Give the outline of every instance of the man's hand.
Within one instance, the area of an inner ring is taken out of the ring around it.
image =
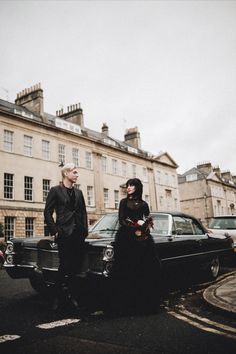
[[[51,236],[54,238],[54,242],[57,243],[58,239],[58,232],[54,235]]]

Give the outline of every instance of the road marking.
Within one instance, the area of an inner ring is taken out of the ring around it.
[[[20,336],[18,335],[9,335],[8,334],[0,336],[0,344],[5,342],[8,341],[12,341],[20,338]]]
[[[209,332],[227,337],[232,339],[236,339],[236,335],[235,335],[220,331],[220,330],[209,327],[207,327],[197,322],[193,321],[187,317],[178,313],[177,313],[173,311],[169,311],[168,313],[173,316],[190,324],[202,330]]]
[[[35,327],[37,327],[41,329],[52,329],[58,327],[72,324],[77,323],[81,321],[80,319],[64,319],[62,320],[56,321],[48,323],[40,324]]]
[[[179,312],[185,315],[196,319],[203,322],[207,322],[206,323],[216,327],[223,330],[234,333],[236,334],[236,328],[213,321],[203,317],[201,317],[188,311],[189,310],[180,310]]]

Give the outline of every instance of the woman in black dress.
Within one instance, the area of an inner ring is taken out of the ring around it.
[[[121,310],[136,312],[151,311],[158,309],[159,305],[160,269],[160,263],[154,248],[154,243],[150,231],[152,225],[152,221],[148,204],[142,198],[143,186],[141,182],[138,178],[128,179],[126,184],[127,190],[127,197],[120,201],[119,210],[119,222],[120,226],[115,239],[115,250],[114,277],[116,285],[116,303],[119,304]]]

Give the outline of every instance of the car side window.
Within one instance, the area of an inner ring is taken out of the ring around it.
[[[179,235],[200,235],[204,234],[203,230],[197,222],[191,218],[176,216],[174,216],[173,219],[173,230],[172,234]]]
[[[193,220],[193,226],[195,234],[196,235],[204,235],[205,233],[205,232],[199,224],[194,221],[196,220]]]
[[[169,218],[168,215],[154,215],[153,218],[153,228],[152,232],[161,235],[168,235],[169,222]]]
[[[176,217],[173,217],[173,233],[177,235],[191,235],[193,234],[193,230],[191,220],[183,217],[178,216],[174,216]]]

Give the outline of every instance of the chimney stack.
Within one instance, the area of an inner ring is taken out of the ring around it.
[[[106,123],[103,123],[102,129],[102,133],[108,136],[109,134],[109,128]]]
[[[135,148],[140,149],[141,149],[141,143],[140,134],[137,127],[133,127],[135,128],[130,128],[126,130],[125,137],[124,135],[125,143],[126,143],[130,145]]]
[[[37,84],[29,88],[27,88],[18,93],[14,104],[25,107],[32,112],[33,112],[43,117],[44,111],[43,95],[43,91],[40,83]]]
[[[215,166],[214,168],[213,166],[213,172],[215,172],[220,179],[221,177],[221,171],[219,166]]]
[[[232,178],[233,183],[234,182],[235,185],[236,183],[236,175],[233,175]]]
[[[56,113],[57,117],[61,118],[78,125],[82,128],[84,128],[84,122],[83,111],[81,107],[80,103],[76,104],[74,104],[67,107],[67,112],[65,112],[64,114],[63,109],[56,111]]]
[[[221,173],[221,177],[225,179],[225,180],[229,182],[229,181],[233,181],[232,176],[230,171],[225,171]]]

